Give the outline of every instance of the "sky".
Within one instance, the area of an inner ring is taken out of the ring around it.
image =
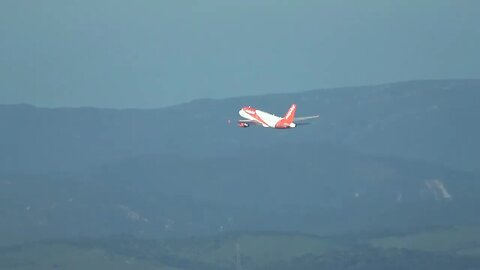
[[[302,91],[322,88],[372,84],[421,79],[480,78],[480,1],[472,0],[364,0],[145,0],[131,1],[109,0],[0,0],[0,104],[26,103],[44,107],[68,107],[89,106],[111,108],[154,108],[186,102],[200,98],[216,98]]]

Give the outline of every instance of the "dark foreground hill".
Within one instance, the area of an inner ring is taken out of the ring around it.
[[[0,105],[0,171],[35,172],[61,171],[86,168],[147,154],[174,153],[187,157],[229,155],[235,154],[247,147],[267,146],[297,142],[307,143],[326,142],[351,148],[362,152],[386,156],[392,156],[426,161],[468,171],[480,171],[480,127],[477,123],[480,112],[480,80],[446,80],[442,81],[418,81],[372,86],[319,90],[290,94],[237,98],[221,100],[200,100],[172,107],[150,110],[119,110],[84,108],[43,109],[25,105]],[[238,119],[237,110],[246,104],[279,114],[283,114],[292,102],[298,103],[298,115],[321,114],[321,119],[313,124],[289,131],[266,130],[257,128],[240,130],[226,123],[228,119]]]
[[[480,269],[480,265],[478,228],[453,228],[446,230],[436,230],[432,232],[440,241],[425,240],[425,233],[402,236],[394,240],[389,238],[361,236],[347,238],[343,237],[320,237],[303,234],[266,232],[223,234],[213,237],[207,237],[183,239],[148,240],[125,236],[118,236],[98,239],[80,238],[68,240],[44,241],[0,248],[0,268],[5,269],[31,270],[46,269],[163,269],[167,270],[184,269],[224,270],[243,269],[282,270],[307,269],[342,269],[349,270],[406,269],[420,270],[437,269],[456,269],[461,270]],[[436,244],[442,249],[426,249],[421,247]],[[418,243],[407,248],[402,248],[405,243]],[[378,243],[388,242],[390,247],[381,247]],[[466,236],[459,239],[459,235]]]
[[[480,181],[477,176],[436,165],[393,158],[373,157],[328,145],[295,144],[287,149],[276,147],[249,149],[232,157],[184,158],[171,155],[150,155],[102,166],[79,173],[35,175],[31,176],[14,174],[0,176],[0,211],[2,215],[0,235],[4,242],[76,236],[107,236],[112,234],[127,233],[145,237],[187,236],[216,234],[224,231],[257,230],[299,231],[322,235],[369,231],[408,231],[441,226],[480,224],[476,207],[479,203]]]

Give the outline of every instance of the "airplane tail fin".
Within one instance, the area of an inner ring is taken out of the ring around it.
[[[296,109],[296,104],[292,104],[290,108],[287,112],[284,117],[285,120],[288,125],[292,123],[293,123],[295,117]]]

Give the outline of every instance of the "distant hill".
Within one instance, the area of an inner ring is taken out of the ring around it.
[[[148,110],[118,110],[87,108],[66,108],[52,109],[38,108],[26,105],[0,105],[0,171],[35,172],[66,171],[86,168],[147,154],[173,153],[187,157],[200,156],[234,155],[246,147],[252,147],[282,144],[325,142],[354,149],[361,152],[426,161],[463,170],[480,172],[480,127],[477,123],[480,112],[480,80],[441,80],[437,81],[415,81],[371,86],[318,90],[299,93],[245,97],[220,100],[199,100],[177,106]],[[312,124],[288,131],[281,131],[252,128],[242,130],[226,123],[228,119],[237,120],[239,107],[249,104],[282,115],[293,101],[298,103],[298,115],[321,114],[321,119]]]
[[[480,224],[478,213],[480,185],[479,173],[480,127],[475,124],[480,111],[480,80],[457,80],[453,81],[419,81],[373,86],[310,91],[302,93],[216,100],[201,100],[167,108],[151,110],[115,110],[88,108],[43,109],[25,105],[0,105],[0,245],[40,239],[89,236],[104,236],[125,233],[147,238],[178,237],[208,235],[231,231],[266,230],[305,232],[319,235],[344,234],[363,232],[407,232],[438,227]],[[287,109],[291,102],[297,102],[299,115],[321,114],[321,118],[314,123],[290,130],[274,130],[254,127],[243,129],[227,124],[227,119],[237,119],[237,110],[246,103],[278,114]]]

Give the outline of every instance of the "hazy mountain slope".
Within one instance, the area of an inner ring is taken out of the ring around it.
[[[274,146],[262,149],[246,149],[232,157],[186,158],[170,155],[153,155],[130,159],[75,174],[51,174],[35,176],[21,175],[1,175],[0,180],[0,212],[2,216],[0,223],[1,238],[5,243],[40,238],[82,236],[102,236],[121,233],[130,233],[146,237],[202,235],[234,230],[268,230],[297,231],[323,234],[380,230],[409,230],[431,226],[474,224],[479,222],[475,207],[479,202],[480,182],[476,176],[434,165],[389,158],[372,157],[323,144],[289,144],[285,149]]]
[[[126,233],[150,237],[201,235],[233,230],[270,230],[297,231],[323,234],[381,230],[407,230],[436,226],[475,224],[480,223],[476,208],[479,202],[480,181],[475,171],[479,171],[480,129],[474,120],[479,114],[480,80],[457,80],[453,81],[419,81],[373,86],[311,91],[302,93],[216,100],[202,100],[167,108],[152,110],[116,110],[85,108],[71,109],[42,109],[24,105],[0,106],[0,227],[2,244],[32,239],[89,235],[98,236]],[[276,130],[257,128],[240,129],[227,124],[227,119],[237,119],[237,109],[248,104],[277,113],[285,111],[293,100],[299,104],[298,115],[320,114],[322,118],[314,123],[290,130]]]
[[[105,164],[144,154],[174,153],[188,157],[230,155],[247,147],[295,142],[317,142],[322,141],[353,148],[363,152],[423,160],[465,170],[480,171],[479,157],[480,149],[480,126],[476,124],[480,109],[480,80],[446,80],[442,81],[419,81],[371,86],[309,91],[300,93],[237,98],[221,100],[202,100],[167,108],[152,110],[116,110],[85,108],[69,109],[45,109],[22,105],[1,105],[0,111],[0,171],[41,172],[60,170],[70,170]],[[282,115],[293,101],[299,104],[298,115],[321,114],[321,119],[311,124],[294,130],[284,131],[251,128],[243,130],[227,124],[227,119],[236,120],[238,108],[248,104]]]

